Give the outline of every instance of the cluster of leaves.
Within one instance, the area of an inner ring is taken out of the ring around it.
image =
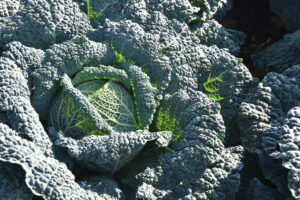
[[[112,2],[89,0],[60,1],[56,0],[9,1],[0,1],[0,47],[3,51],[0,60],[0,196],[4,199],[32,199],[33,195],[48,199],[204,199],[233,200],[240,187],[240,172],[243,167],[242,161],[244,150],[257,154],[265,178],[272,182],[276,188],[263,185],[258,179],[252,179],[248,192],[250,198],[255,191],[266,190],[266,194],[277,195],[285,199],[299,198],[299,136],[300,68],[295,59],[282,74],[269,73],[262,82],[252,76],[237,55],[245,37],[242,33],[225,28],[212,19],[220,18],[232,6],[229,0],[180,0],[170,1],[134,0],[130,1],[118,0]],[[277,44],[274,53],[291,50],[288,56],[298,56],[299,33],[295,32]],[[77,3],[87,5],[87,14],[81,12]],[[89,173],[77,173],[82,169]],[[239,143],[243,146],[230,146]],[[192,18],[194,23],[189,23]]]

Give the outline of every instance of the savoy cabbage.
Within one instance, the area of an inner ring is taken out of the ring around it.
[[[299,172],[298,158],[299,154],[300,86],[300,68],[296,60],[289,62],[298,52],[297,42],[298,32],[286,36],[271,53],[266,48],[266,55],[284,52],[286,66],[277,71],[283,74],[271,72],[261,82],[251,74],[238,55],[246,36],[241,32],[225,28],[215,20],[223,17],[232,6],[232,0],[100,0],[33,0],[9,1],[5,0],[0,3],[0,199],[19,199],[30,200],[38,196],[43,199],[98,199],[212,199],[217,200],[234,199],[241,186],[241,175],[245,151],[256,154],[265,180],[270,182],[269,186],[255,178],[251,180],[247,196],[253,199],[268,198],[263,194],[254,194],[265,190],[269,194],[291,199],[300,197]],[[274,58],[262,56],[266,60]]]

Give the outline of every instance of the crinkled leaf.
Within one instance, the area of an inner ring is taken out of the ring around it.
[[[168,145],[172,137],[171,132],[151,132],[144,130],[138,130],[134,132],[126,132],[120,133],[114,132],[109,135],[105,136],[89,136],[84,138],[80,140],[76,140],[68,137],[65,137],[60,133],[54,137],[58,138],[55,142],[55,145],[65,148],[68,150],[69,155],[77,160],[82,164],[91,169],[108,173],[113,174],[121,168],[125,166],[130,161],[137,156],[139,152],[143,149],[147,142],[155,140],[158,147],[164,147]],[[56,134],[54,130],[52,130],[52,134]]]
[[[190,106],[182,116],[182,120],[190,122],[184,128],[181,139],[171,145],[171,150],[167,150],[156,154],[146,154],[136,159],[127,167],[121,172],[123,177],[122,182],[125,186],[125,191],[127,198],[132,198],[155,199],[159,198],[172,199],[184,198],[190,196],[185,192],[180,193],[186,188],[190,188],[186,191],[191,192],[190,198],[201,198],[231,199],[239,187],[239,172],[243,166],[240,163],[242,148],[225,149],[222,143],[218,138],[218,132],[224,132],[225,128],[221,116],[219,113],[220,109],[219,105],[210,100],[202,93],[198,93],[191,97],[192,101]]]
[[[263,167],[263,169],[268,169],[268,166],[272,166],[272,170],[263,170],[265,176],[278,186],[279,191],[285,193],[286,184],[284,179],[288,180],[288,186],[294,197],[298,197],[299,193],[299,184],[294,182],[294,178],[297,176],[292,175],[294,171],[292,166],[290,169],[285,163],[289,163],[289,159],[294,159],[298,148],[297,143],[297,135],[299,131],[297,128],[298,124],[298,115],[297,106],[299,106],[300,100],[299,92],[300,90],[300,78],[299,74],[300,66],[298,65],[285,71],[281,74],[273,73],[268,73],[264,79],[260,84],[253,88],[243,103],[241,104],[239,116],[240,117],[239,124],[241,132],[243,146],[249,151],[258,153],[260,159],[260,163]],[[283,166],[289,169],[289,173],[288,178],[284,175],[281,165],[282,161]],[[274,163],[271,165],[267,163]],[[290,156],[285,157],[287,155],[292,155]]]
[[[5,162],[0,161],[0,196],[2,200],[32,200],[33,193],[32,195],[32,193],[28,188],[25,183],[25,177],[24,172],[20,166],[15,165]]]
[[[100,190],[95,190],[88,189],[86,190],[76,183],[74,175],[68,170],[66,165],[51,157],[46,157],[33,142],[28,141],[18,136],[16,132],[12,130],[6,125],[0,124],[0,160],[11,163],[20,165],[25,172],[25,181],[28,188],[37,196],[41,196],[45,199],[88,199],[102,199],[101,195],[99,195]]]
[[[132,65],[128,63],[122,63],[122,68],[127,72],[129,79],[130,85],[132,89],[133,94],[136,108],[137,112],[138,123],[138,128],[143,129],[148,129],[153,119],[153,115],[155,111],[157,104],[156,100],[157,89],[152,86],[149,78],[146,74],[142,72],[140,68],[134,65]]]
[[[46,49],[51,45],[55,43],[60,43],[77,35],[84,34],[89,28],[89,21],[87,16],[80,12],[78,5],[70,0],[39,0],[17,1],[5,1],[0,2],[0,23],[2,23],[0,30],[0,46],[2,47],[6,44],[13,41],[18,41],[27,46]]]
[[[234,55],[238,55],[240,51],[240,46],[245,42],[246,36],[243,32],[241,32],[225,28],[217,22],[215,21],[208,21],[204,23],[199,23],[196,25],[192,26],[192,32],[196,34],[199,38],[202,44],[209,46],[217,45],[220,48],[225,48],[229,49],[229,52]]]
[[[91,58],[93,66],[96,66],[100,64],[109,65],[113,64],[115,57],[111,48],[106,45],[89,41],[85,36],[80,37],[74,38],[59,45],[55,45],[50,49],[45,52],[45,58],[44,58],[40,68],[35,71],[32,75],[33,77],[35,88],[32,95],[31,100],[32,105],[39,114],[41,119],[45,119],[50,105],[51,100],[58,88],[60,79],[65,72],[70,76],[72,76],[83,68],[83,64],[86,64]]]

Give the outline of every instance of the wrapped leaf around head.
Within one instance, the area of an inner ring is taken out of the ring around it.
[[[76,75],[72,82],[78,85],[74,87],[70,79],[66,74],[62,76],[61,84],[64,91],[59,93],[52,103],[49,114],[51,123],[56,129],[63,130],[68,135],[76,135],[81,132],[83,134],[79,138],[92,133],[99,135],[108,134],[113,131],[122,132],[133,131],[137,129],[147,129],[151,123],[156,106],[155,94],[157,93],[156,89],[152,86],[148,77],[142,72],[140,68],[124,63],[123,66],[125,70],[118,69],[108,66],[101,65],[97,68],[93,67],[87,67]]]
[[[151,85],[149,77],[138,67],[125,61],[116,66],[104,65],[101,64],[96,67],[85,67],[74,75],[72,81],[67,73],[63,73],[59,81],[62,89],[57,92],[52,101],[49,112],[49,125],[55,127],[50,132],[55,141],[55,145],[61,147],[66,148],[71,157],[81,161],[80,164],[92,169],[113,174],[135,157],[143,148],[148,141],[156,140],[156,144],[160,147],[167,146],[172,137],[172,133],[167,131],[157,132],[152,133],[147,130],[152,122],[157,103],[157,89]],[[108,155],[107,152],[115,152]],[[61,130],[63,133],[56,133]]]

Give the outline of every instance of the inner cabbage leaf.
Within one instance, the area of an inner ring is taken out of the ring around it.
[[[133,98],[129,92],[120,84],[114,81],[98,80],[94,80],[78,84],[75,87],[82,92],[82,93],[94,107],[101,116],[111,127],[115,132],[124,132],[136,130],[137,125],[136,116],[136,112]],[[104,133],[98,130],[89,117],[80,111],[69,95],[61,91],[60,91],[54,99],[50,109],[50,123],[58,130],[63,131],[65,135],[75,138],[81,138],[90,135],[106,135],[109,133]]]

